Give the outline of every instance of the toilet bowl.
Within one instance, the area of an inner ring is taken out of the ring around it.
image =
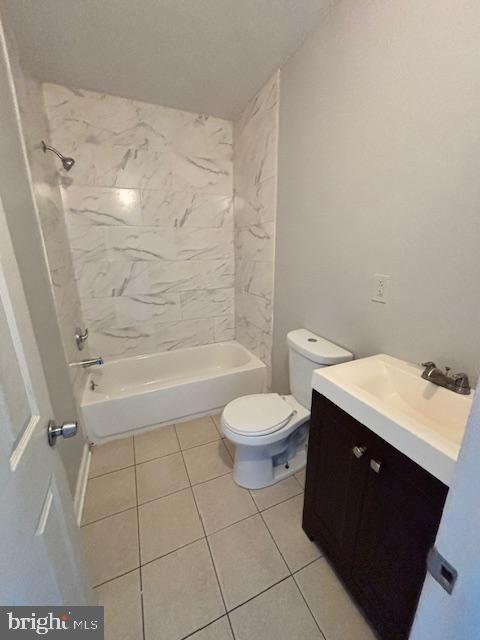
[[[237,484],[248,489],[258,489],[274,484],[303,469],[306,465],[311,395],[311,377],[314,369],[350,360],[354,357],[350,352],[304,329],[292,331],[287,335],[289,350],[289,373],[292,395],[280,395],[276,393],[269,393],[249,395],[238,398],[226,405],[221,416],[221,424],[224,436],[235,445],[233,477]]]

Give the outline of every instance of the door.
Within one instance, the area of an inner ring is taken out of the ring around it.
[[[353,585],[362,605],[384,637],[393,640],[407,638],[426,571],[427,555],[434,541],[448,489],[445,485],[422,469],[408,458],[379,437],[374,437],[368,456],[369,465],[363,503],[358,529],[352,572]]]
[[[0,199],[0,521],[0,604],[5,605],[88,605],[89,594],[81,562],[77,528],[65,472],[56,450],[47,444],[47,426],[52,414],[48,392],[2,204]]]
[[[435,545],[438,550],[457,571],[458,576],[451,594],[444,590],[431,575],[427,574],[410,638],[414,640],[429,640],[433,637],[437,640],[474,640],[479,637],[480,621],[480,546],[479,542],[480,520],[480,385],[479,381],[468,421],[453,479],[449,492]]]
[[[362,501],[368,462],[368,455],[372,433],[320,394],[314,392],[313,395],[303,522],[303,526],[307,534],[318,542],[339,571],[344,577],[349,575],[354,550],[355,536]]]

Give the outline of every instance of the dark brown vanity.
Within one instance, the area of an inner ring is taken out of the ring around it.
[[[426,571],[427,555],[434,542],[447,493],[448,487],[315,390],[313,394],[303,518],[303,527],[308,536],[318,544],[380,637],[386,640],[402,640],[408,637]]]

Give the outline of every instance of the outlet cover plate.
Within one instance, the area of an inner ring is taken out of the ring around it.
[[[373,289],[372,296],[371,300],[377,303],[386,304],[387,302],[390,285],[390,276],[381,274],[374,274],[373,279]]]

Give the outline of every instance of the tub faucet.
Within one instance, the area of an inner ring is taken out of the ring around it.
[[[470,394],[471,390],[467,374],[463,373],[458,373],[450,375],[450,367],[445,367],[445,372],[441,371],[434,362],[429,361],[421,364],[425,369],[422,374],[422,378],[435,384],[460,394],[465,395]]]
[[[69,367],[80,367],[87,368],[93,366],[99,366],[104,364],[104,361],[102,357],[99,357],[95,358],[82,360],[78,362],[73,362],[69,363]]]

